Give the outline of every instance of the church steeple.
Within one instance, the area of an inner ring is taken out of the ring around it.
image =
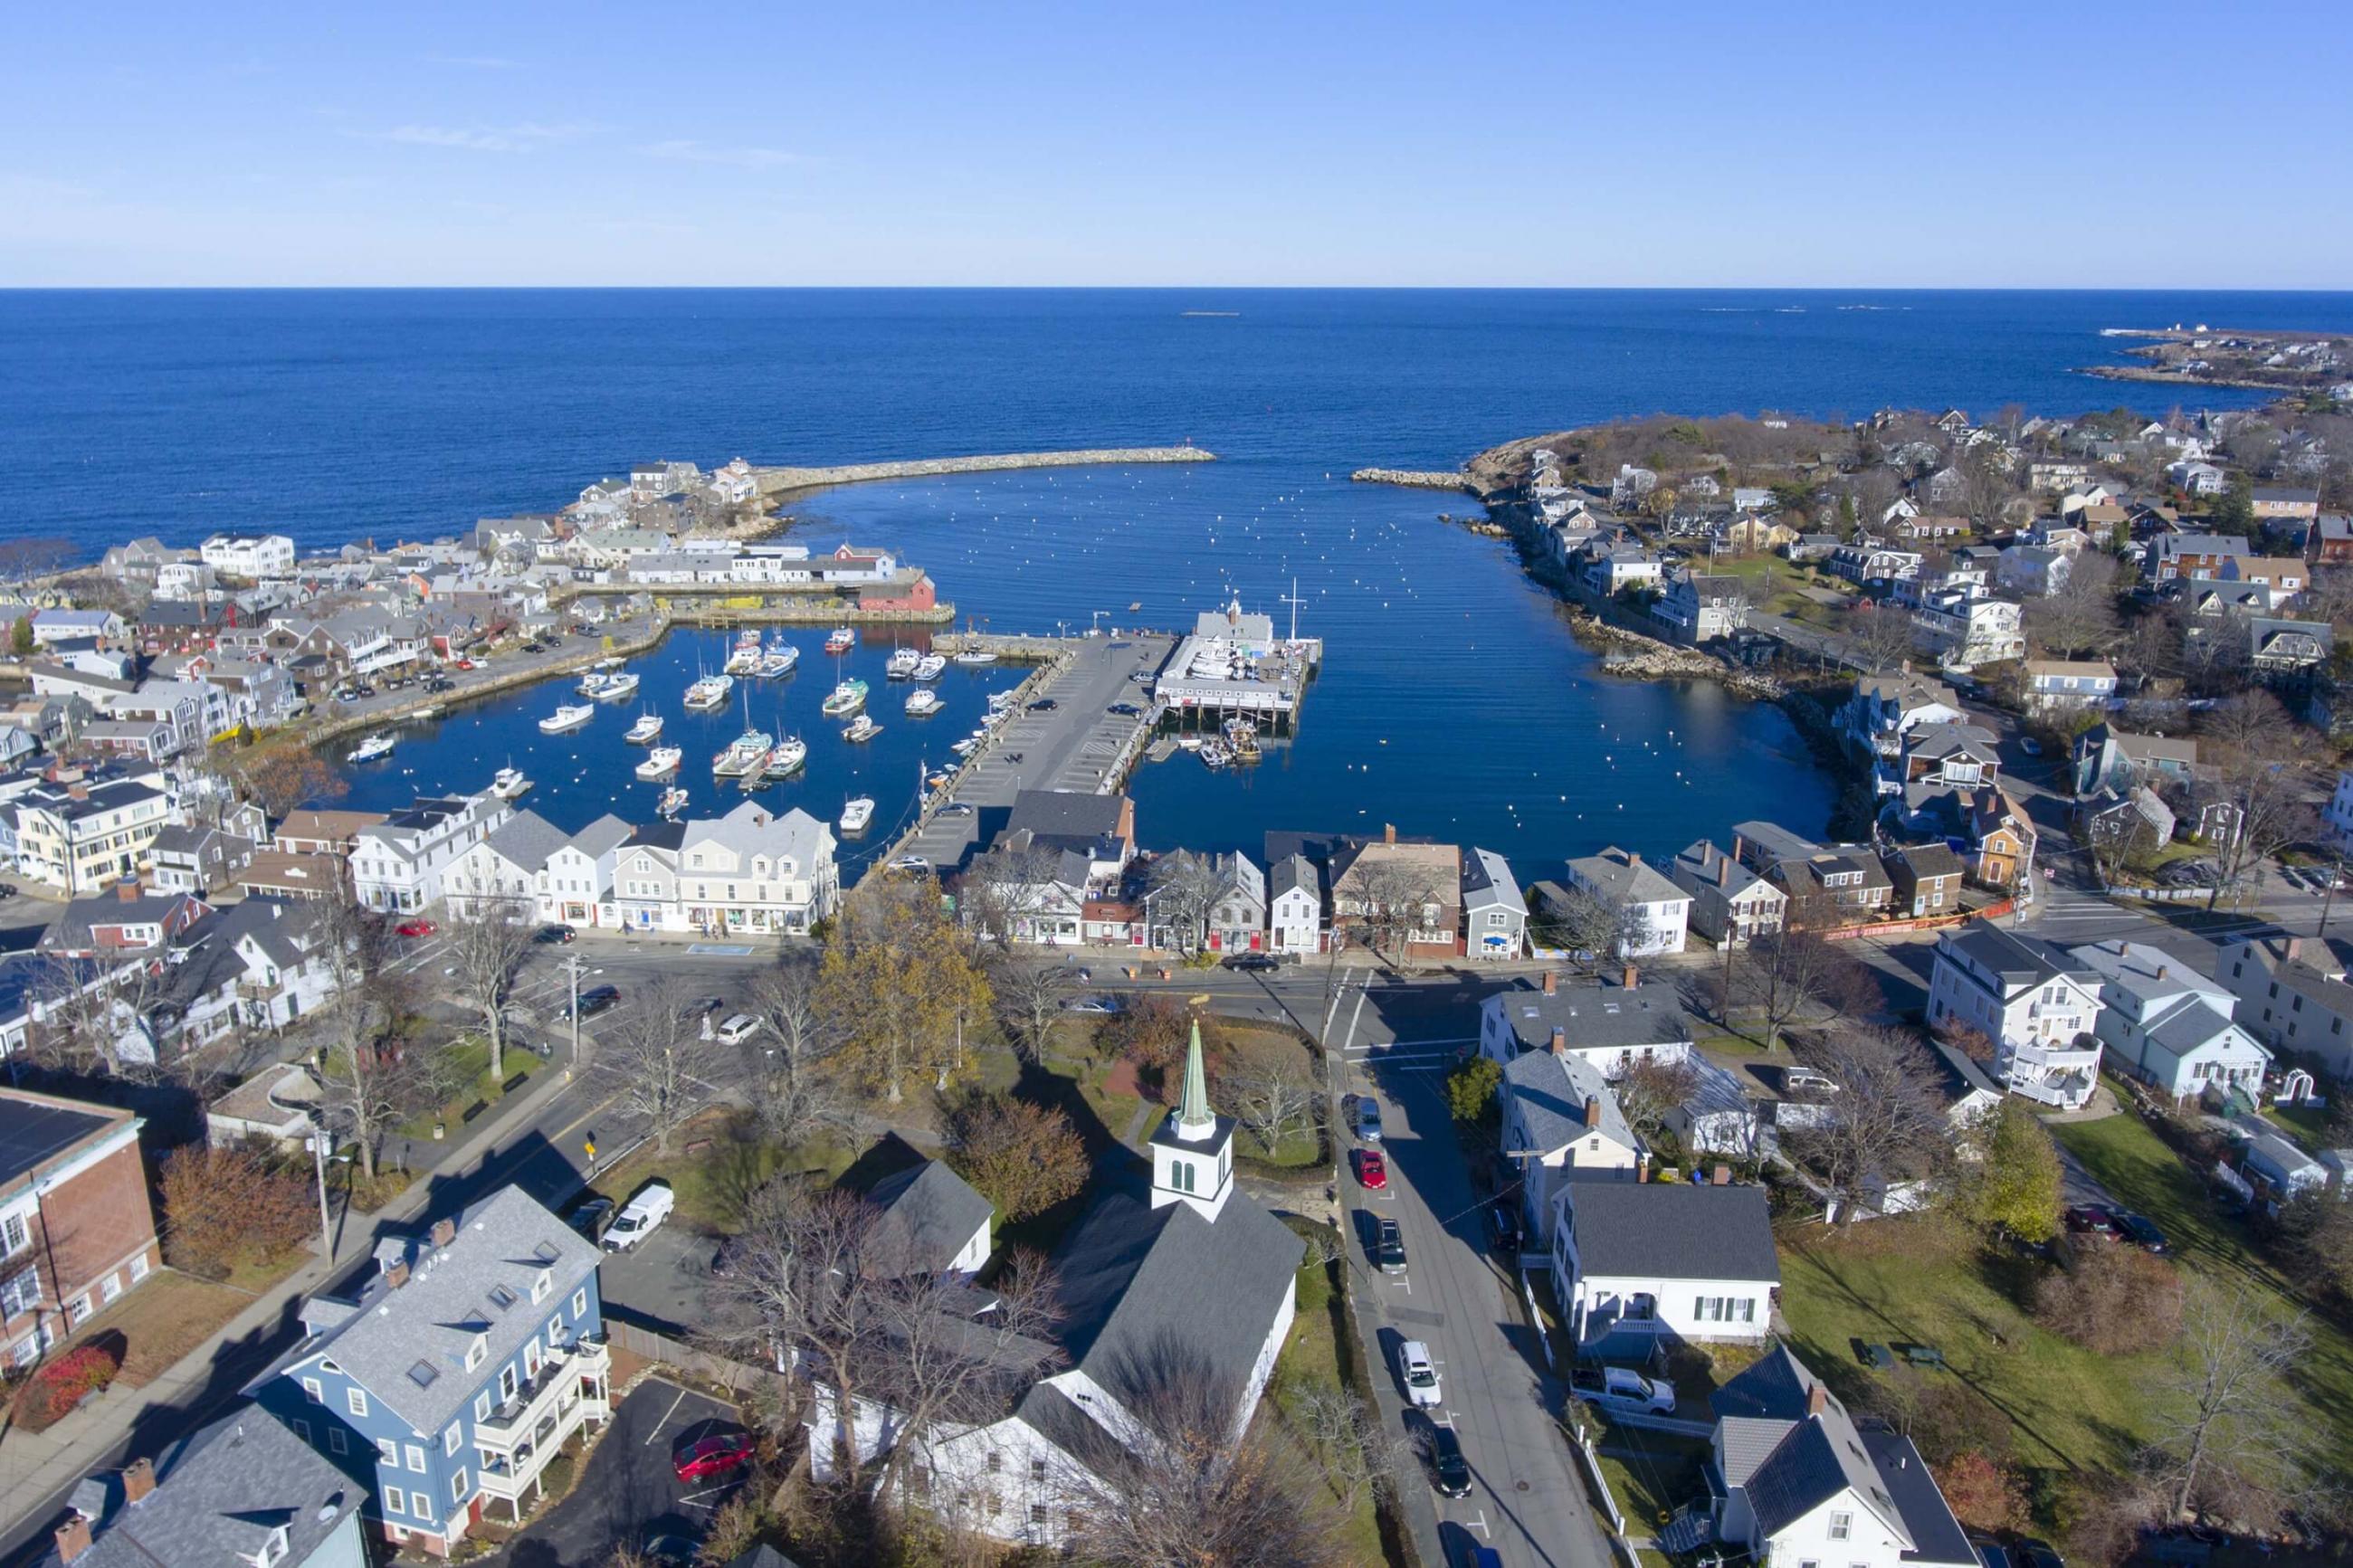
[[[1180,1104],[1176,1120],[1177,1135],[1187,1142],[1200,1142],[1215,1132],[1218,1120],[1208,1102],[1202,1047],[1198,1019],[1192,1024]]]
[[[1232,1191],[1232,1142],[1235,1122],[1218,1115],[1209,1103],[1200,1033],[1197,1020],[1191,1029],[1180,1100],[1174,1115],[1164,1121],[1151,1138],[1154,1170],[1152,1205],[1155,1209],[1182,1202],[1214,1223]]]

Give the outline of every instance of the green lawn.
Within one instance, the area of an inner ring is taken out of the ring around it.
[[[1279,1419],[1270,1425],[1270,1433],[1280,1441],[1294,1442],[1305,1455],[1310,1473],[1322,1473],[1307,1435],[1293,1423],[1302,1391],[1315,1386],[1352,1385],[1369,1401],[1372,1393],[1363,1385],[1366,1369],[1359,1363],[1345,1369],[1336,1321],[1348,1309],[1331,1281],[1338,1266],[1319,1265],[1311,1258],[1300,1270],[1296,1317],[1269,1385],[1271,1404]],[[1377,1564],[1386,1560],[1374,1500],[1367,1489],[1353,1511],[1341,1516],[1342,1560],[1353,1563]],[[1324,1498],[1336,1512],[1342,1500],[1335,1490],[1327,1489]],[[1418,1474],[1398,1477],[1402,1486],[1424,1484]]]
[[[429,1138],[438,1121],[454,1134],[469,1110],[480,1104],[487,1111],[509,1092],[506,1084],[512,1082],[517,1092],[526,1086],[528,1079],[545,1065],[536,1054],[511,1044],[504,1056],[504,1078],[491,1075],[489,1042],[468,1035],[443,1047],[443,1063],[451,1081],[461,1086],[445,1104],[415,1116],[398,1129],[403,1134],[415,1139]]]
[[[1597,1443],[1602,1474],[1625,1520],[1629,1535],[1641,1536],[1654,1533],[1682,1506],[1705,1495],[1707,1486],[1701,1468],[1711,1451],[1707,1440],[1629,1427],[1608,1427]]]
[[[2300,1142],[2309,1150],[2316,1152],[2329,1146],[2328,1109],[2300,1106],[2263,1106],[2262,1114]]]
[[[748,1120],[723,1110],[699,1119],[674,1135],[671,1153],[659,1155],[650,1142],[596,1176],[592,1189],[621,1204],[649,1180],[659,1178],[671,1185],[675,1200],[674,1217],[700,1232],[728,1234],[741,1228],[744,1201],[755,1190],[778,1174],[795,1174],[823,1184],[838,1179],[852,1162],[852,1152],[821,1141],[795,1148],[758,1138]]]

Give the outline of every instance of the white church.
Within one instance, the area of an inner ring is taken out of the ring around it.
[[[889,1409],[858,1399],[847,1423],[827,1388],[817,1385],[807,1423],[813,1475],[828,1479],[837,1468],[837,1447],[855,1440],[862,1463],[900,1444],[920,1443],[919,1471],[934,1509],[966,1527],[1012,1543],[1059,1546],[1071,1532],[1075,1505],[1087,1494],[1087,1456],[1133,1445],[1140,1431],[1129,1403],[1176,1367],[1232,1393],[1234,1439],[1247,1429],[1293,1320],[1296,1273],[1305,1252],[1300,1237],[1233,1185],[1233,1121],[1210,1108],[1198,1026],[1189,1043],[1180,1106],[1153,1136],[1149,1196],[1122,1192],[1100,1196],[1052,1255],[1062,1313],[1050,1344],[1032,1347],[1059,1368],[1022,1390],[1002,1418],[911,1433]]]

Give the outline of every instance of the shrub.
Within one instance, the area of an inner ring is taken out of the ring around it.
[[[29,1377],[17,1397],[17,1417],[37,1428],[47,1427],[69,1414],[87,1394],[109,1386],[121,1369],[120,1354],[105,1343],[94,1342],[80,1345],[40,1367]]]
[[[1957,1519],[1966,1526],[1988,1531],[2005,1531],[2024,1529],[2030,1519],[2024,1483],[2014,1467],[1998,1461],[1975,1449],[1962,1452],[1943,1465],[1931,1467],[1940,1489]]]
[[[1083,1142],[1064,1111],[1007,1096],[982,1096],[968,1102],[954,1117],[951,1163],[1003,1213],[1013,1220],[1027,1219],[1074,1195],[1083,1186],[1090,1166]]]
[[[318,1220],[310,1178],[280,1165],[249,1146],[194,1146],[175,1152],[165,1161],[162,1181],[164,1235],[168,1260],[174,1266],[206,1277],[221,1278],[251,1254],[275,1258],[307,1240]]]
[[[1501,1066],[1484,1056],[1472,1056],[1447,1076],[1443,1090],[1451,1116],[1461,1122],[1478,1122],[1498,1114],[1495,1102],[1496,1090],[1502,1078]]]
[[[2034,1289],[2034,1317],[2042,1326],[2098,1354],[2114,1355],[2161,1348],[2171,1343],[2182,1331],[2184,1314],[2184,1287],[2179,1273],[2167,1261],[2130,1246],[2090,1241],[2078,1247],[2073,1266],[2046,1276]]]

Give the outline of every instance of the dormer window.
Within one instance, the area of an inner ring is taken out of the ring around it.
[[[544,1300],[553,1289],[552,1269],[542,1268],[533,1280],[531,1300],[535,1304]]]
[[[471,1372],[478,1369],[487,1359],[487,1334],[478,1333],[469,1345],[465,1358],[466,1370]]]

